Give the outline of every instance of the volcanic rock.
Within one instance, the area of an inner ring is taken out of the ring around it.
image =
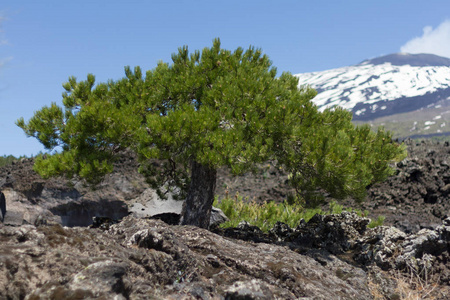
[[[310,297],[316,299],[372,299],[367,285],[368,275],[361,269],[349,265],[330,255],[328,266],[323,266],[311,257],[297,253],[285,246],[236,240],[223,237],[203,229],[189,226],[171,226],[159,220],[139,219],[129,216],[117,224],[113,224],[107,232],[96,229],[62,227],[58,225],[44,226],[23,225],[18,227],[4,226],[0,231],[2,243],[0,259],[0,298],[21,299],[38,299],[78,297],[82,298],[137,299],[161,298],[168,299],[279,299],[297,299],[301,297]],[[350,274],[347,278],[336,273],[337,267]]]
[[[58,225],[41,225],[1,226],[0,231],[0,299],[229,299],[373,299],[376,294],[388,299],[405,296],[400,288],[405,280],[412,280],[410,273],[422,280],[433,284],[433,289],[423,291],[438,299],[446,299],[450,296],[449,275],[449,218],[435,230],[424,230],[416,234],[405,234],[392,227],[365,228],[368,219],[359,217],[352,212],[324,217],[316,217],[296,229],[280,223],[269,233],[265,233],[243,222],[234,232],[238,232],[238,239],[232,238],[230,230],[218,229],[218,234],[197,227],[169,225],[159,220],[136,218],[130,215],[117,224],[111,224],[108,230],[78,227],[71,228]],[[303,237],[309,237],[314,241],[306,244]],[[325,233],[329,241],[322,241]],[[259,242],[255,242],[255,236],[259,236]]]

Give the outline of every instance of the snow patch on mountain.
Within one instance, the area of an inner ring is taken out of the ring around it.
[[[300,86],[308,85],[318,90],[318,95],[312,100],[322,110],[336,106],[340,106],[346,109],[353,111],[354,115],[359,116],[376,113],[385,115],[399,112],[394,110],[399,108],[397,104],[395,109],[390,102],[402,99],[401,110],[407,110],[408,104],[405,100],[414,98],[415,100],[410,102],[411,109],[417,107],[419,99],[426,105],[433,105],[436,101],[428,99],[430,95],[441,92],[435,95],[437,99],[444,100],[450,96],[450,61],[445,58],[436,66],[429,66],[426,60],[426,55],[412,55],[396,54],[365,61],[358,65],[345,67],[319,72],[297,74]],[[407,63],[406,57],[410,57],[411,64],[398,65],[398,62]],[[432,62],[436,62],[436,56],[429,55]],[[422,96],[428,96],[427,101],[422,101]]]
[[[372,64],[340,68],[327,71],[314,73],[298,74],[300,85],[309,85],[318,90],[319,94],[314,98],[314,102],[323,109],[337,105],[347,109],[352,109],[358,102],[364,102],[368,104],[375,103],[381,100],[389,101],[404,97],[412,97],[434,92],[441,88],[450,88],[450,67],[413,67],[408,65],[404,66],[392,66],[389,62],[381,65],[370,65]]]

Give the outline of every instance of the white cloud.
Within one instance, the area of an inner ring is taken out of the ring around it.
[[[413,38],[401,47],[401,52],[414,53],[429,53],[441,56],[450,57],[450,20],[446,20],[434,29],[430,25],[423,28],[423,36]]]

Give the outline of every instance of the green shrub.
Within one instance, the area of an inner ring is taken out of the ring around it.
[[[274,226],[274,224],[278,221],[288,224],[292,229],[299,225],[301,218],[308,222],[315,214],[339,214],[345,211],[354,212],[362,217],[368,216],[368,211],[362,211],[350,208],[345,208],[334,201],[330,203],[330,208],[327,212],[319,208],[305,208],[297,204],[266,202],[259,204],[254,201],[244,201],[243,197],[236,193],[235,198],[227,197],[219,200],[216,196],[214,206],[220,208],[230,220],[220,226],[223,227],[236,227],[242,221],[246,221],[253,225],[257,226],[266,233]],[[384,217],[380,216],[377,220],[371,222],[368,227],[372,228],[383,224]]]

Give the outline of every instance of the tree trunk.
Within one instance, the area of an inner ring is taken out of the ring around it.
[[[182,225],[192,225],[203,228],[209,228],[210,216],[215,193],[217,170],[193,161],[191,162],[191,180],[186,200],[183,207],[181,222]]]

